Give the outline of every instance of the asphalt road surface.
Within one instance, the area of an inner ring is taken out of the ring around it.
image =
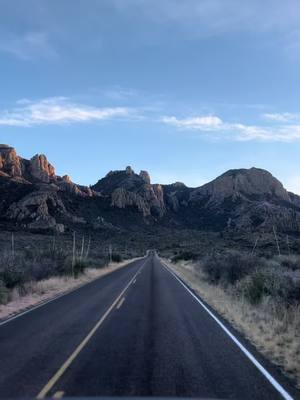
[[[215,399],[267,399],[298,398],[299,394],[279,372],[263,360],[241,337],[237,339],[251,351],[254,361],[249,358],[200,303],[164,265],[153,252],[146,257],[136,261],[77,290],[23,315],[0,326],[0,397],[44,397],[53,396],[57,398],[81,396],[134,396],[193,397]],[[256,365],[257,360],[272,374],[269,380]]]

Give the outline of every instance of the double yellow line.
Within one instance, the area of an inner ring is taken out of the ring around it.
[[[137,276],[141,271],[147,261],[147,259],[141,267],[126,286],[118,296],[113,302],[104,314],[89,333],[82,341],[75,350],[69,357],[65,362],[37,395],[37,399],[44,399],[57,382],[62,376],[75,359],[87,344],[114,308],[118,303],[131,284],[133,283]]]

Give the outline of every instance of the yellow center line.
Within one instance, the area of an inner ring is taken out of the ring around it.
[[[55,393],[53,397],[55,399],[60,399],[64,396],[64,392],[63,391],[59,391]]]
[[[123,297],[118,304],[116,308],[116,309],[120,309],[120,308],[124,302],[125,301],[125,297]]]
[[[101,325],[102,325],[104,321],[118,303],[122,297],[134,280],[138,274],[140,270],[145,266],[146,261],[139,270],[130,281],[118,296],[100,319],[89,333],[82,341],[75,350],[69,357],[65,362],[37,395],[37,399],[44,399],[53,387],[65,372],[93,336]]]

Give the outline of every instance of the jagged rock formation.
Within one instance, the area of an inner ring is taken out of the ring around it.
[[[166,211],[165,207],[163,189],[161,185],[150,185],[150,176],[146,171],[142,171],[138,176],[130,166],[123,171],[112,171],[92,187],[93,190],[104,195],[111,197],[111,206],[123,209],[127,207],[134,207],[142,213],[144,217],[150,216],[157,217],[162,217]]]
[[[45,155],[40,155],[36,154],[30,161],[30,165],[29,168],[30,174],[33,178],[37,180],[45,183],[49,183],[52,181],[56,181],[55,169],[54,168],[48,161]]]
[[[151,184],[151,179],[149,173],[147,171],[141,170],[139,176],[143,179],[146,184]]]
[[[7,214],[8,218],[24,224],[25,222],[30,230],[34,230],[41,231],[50,229],[59,232],[64,232],[64,225],[57,222],[55,218],[50,215],[50,209],[55,209],[56,213],[66,214],[67,212],[63,203],[58,197],[56,193],[37,191],[26,196],[18,202],[12,204],[9,208]]]
[[[150,174],[142,169],[138,175],[129,165],[125,170],[111,171],[92,187],[86,187],[75,184],[68,175],[62,177],[55,175],[55,170],[44,155],[37,155],[29,160],[19,157],[12,147],[0,144],[0,222],[40,232],[49,230],[61,232],[73,229],[92,229],[116,231],[133,227],[154,225],[158,227],[172,227],[172,229],[189,229],[223,231],[272,231],[274,225],[279,231],[300,234],[300,197],[285,190],[282,184],[268,172],[257,168],[230,170],[209,183],[195,189],[189,188],[179,182],[169,185],[151,184]]]
[[[18,177],[22,177],[23,171],[23,165],[22,165],[20,157],[18,157],[16,152],[15,149],[9,146],[2,144],[0,144],[0,172],[1,176]]]

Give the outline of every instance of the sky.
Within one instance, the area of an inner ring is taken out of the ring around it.
[[[168,183],[179,181],[195,187],[213,179],[229,169],[257,167],[266,169],[283,182],[286,188],[300,195],[300,0],[184,0],[0,0],[0,142],[14,146],[21,157],[29,158],[38,153],[45,153],[59,175],[69,174],[75,182],[86,185],[93,184],[110,170],[123,169],[130,164],[137,172],[148,169],[153,182]]]

